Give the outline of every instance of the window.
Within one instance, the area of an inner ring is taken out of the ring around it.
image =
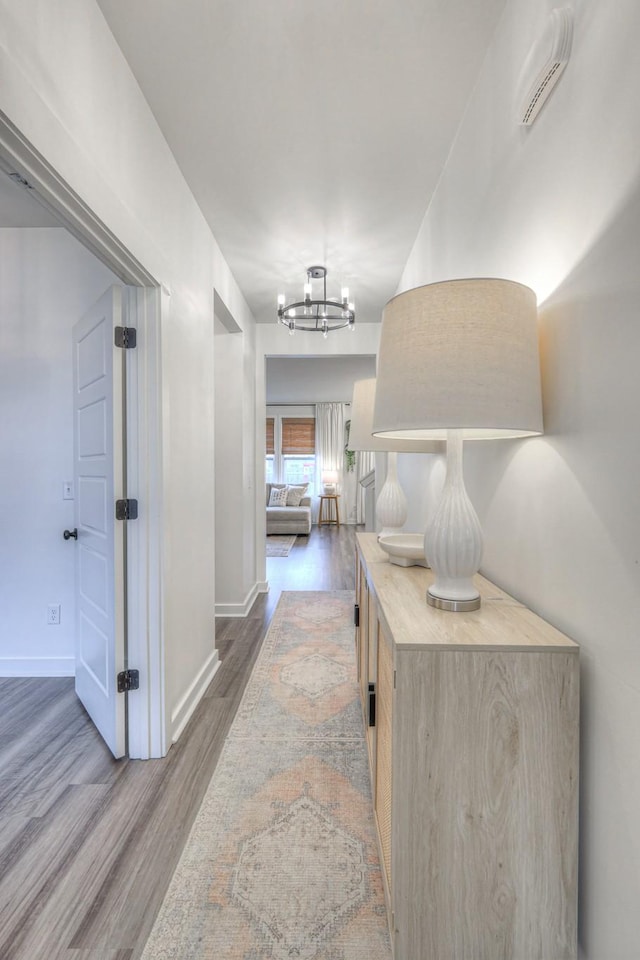
[[[275,417],[266,417],[266,466],[265,470],[266,482],[274,482],[274,469],[275,447],[274,437],[275,431]]]
[[[313,486],[315,475],[315,418],[282,418],[281,425],[281,450],[283,459],[282,468],[282,481],[291,484],[308,483]]]
[[[301,484],[305,483],[314,484],[315,472],[315,457],[284,456],[283,461],[283,475],[282,482],[289,484]]]
[[[267,482],[281,482],[291,484],[308,483],[312,489],[315,482],[315,419],[311,417],[268,417],[266,421],[266,467],[265,472]]]

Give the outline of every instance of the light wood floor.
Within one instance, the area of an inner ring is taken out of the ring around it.
[[[114,761],[89,721],[69,679],[0,679],[0,960],[136,960],[141,953],[209,781],[281,591],[348,589],[354,588],[354,526],[324,527],[298,539],[288,558],[268,558],[266,567],[271,592],[258,598],[247,619],[218,619],[215,629],[222,664],[180,740],[163,760]]]

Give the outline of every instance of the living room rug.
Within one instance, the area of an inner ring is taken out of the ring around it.
[[[296,535],[269,535],[266,539],[266,557],[287,557],[296,540]]]
[[[219,761],[141,960],[390,960],[391,953],[375,834],[366,747],[356,679],[353,637],[353,592],[323,592],[283,592]]]

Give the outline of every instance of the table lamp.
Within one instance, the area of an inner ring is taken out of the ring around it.
[[[322,473],[323,491],[324,495],[330,496],[336,495],[337,491],[338,475],[338,470],[323,470]]]
[[[402,529],[407,517],[407,501],[397,476],[397,452],[422,453],[444,453],[445,445],[442,441],[413,439],[383,439],[372,435],[373,416],[376,387],[376,378],[355,381],[351,407],[351,424],[349,434],[349,449],[356,451],[388,452],[387,473],[385,482],[376,501],[376,514],[378,522],[383,526],[379,536],[397,533]]]
[[[447,440],[447,470],[441,502],[425,534],[425,553],[436,578],[427,593],[427,603],[445,610],[471,610],[480,607],[480,595],[472,579],[481,564],[482,534],[479,521],[464,486],[462,467],[463,439],[488,439],[524,437],[543,433],[536,299],[533,291],[519,283],[500,279],[460,279],[426,285],[397,295],[384,308],[372,432],[383,440],[440,438]]]

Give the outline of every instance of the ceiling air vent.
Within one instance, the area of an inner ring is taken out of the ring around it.
[[[533,46],[527,59],[525,70],[526,93],[521,102],[517,121],[522,125],[531,125],[534,121],[557,83],[570,57],[573,29],[573,17],[570,7],[562,7],[552,10],[543,35]]]

